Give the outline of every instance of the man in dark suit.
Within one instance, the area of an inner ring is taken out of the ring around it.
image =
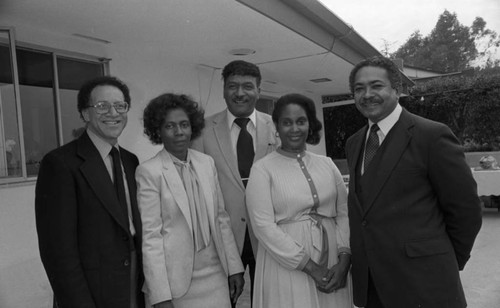
[[[139,162],[135,155],[118,146],[117,140],[127,123],[127,114],[130,104],[129,88],[117,78],[105,76],[90,81],[83,85],[78,94],[78,110],[86,125],[86,131],[77,139],[47,154],[42,160],[36,186],[36,221],[41,259],[54,292],[55,301],[59,308],[95,307],[110,308],[144,308],[144,298],[140,289],[143,279],[141,257],[141,225],[136,196],[135,170]]]
[[[357,108],[368,120],[368,124],[347,140],[346,151],[350,173],[349,194],[349,215],[351,232],[352,270],[355,305],[368,308],[399,308],[403,307],[454,308],[466,307],[466,303],[459,275],[469,258],[475,238],[481,227],[481,210],[475,182],[466,163],[461,145],[448,127],[410,113],[401,107],[398,102],[401,84],[399,69],[389,60],[380,56],[363,61],[354,67],[350,76],[350,86]]]
[[[224,83],[224,98],[228,108],[210,117],[205,120],[205,127],[201,136],[193,141],[192,148],[212,156],[215,162],[227,212],[230,216],[232,229],[245,269],[248,265],[252,289],[255,269],[255,257],[257,250],[257,241],[249,224],[245,200],[245,189],[249,174],[250,168],[254,162],[276,149],[277,145],[275,133],[276,131],[270,115],[257,111],[255,106],[259,97],[261,77],[260,70],[255,64],[239,60],[231,62],[225,66],[222,72]],[[244,119],[244,133],[251,135],[249,147],[242,153],[238,152],[240,138],[242,130],[238,122]]]

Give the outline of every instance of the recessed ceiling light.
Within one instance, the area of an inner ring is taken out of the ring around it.
[[[82,34],[77,33],[73,33],[72,35],[77,37],[93,41],[105,44],[110,44],[111,42],[107,40],[95,37]]]
[[[232,55],[239,56],[244,56],[254,54],[256,51],[252,49],[248,48],[239,48],[237,49],[233,49],[228,52]]]
[[[327,78],[319,78],[315,79],[311,79],[310,81],[314,83],[320,83],[332,81],[331,79]]]

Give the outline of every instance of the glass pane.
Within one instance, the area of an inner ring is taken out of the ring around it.
[[[12,63],[8,41],[9,36],[7,32],[0,31],[0,121],[0,178],[14,177],[18,177],[22,176],[21,156],[19,132],[19,128],[17,118],[17,113],[12,73]]]
[[[57,61],[59,84],[59,91],[61,110],[61,114],[63,138],[63,143],[67,143],[76,138],[80,135],[84,128],[84,123],[79,114],[77,108],[77,95],[80,88],[87,80],[104,75],[104,69],[103,64],[76,60],[59,57],[58,56]]]
[[[272,115],[272,113],[274,109],[274,100],[270,98],[266,98],[260,97],[256,103],[256,107],[255,107],[258,111]]]
[[[90,62],[82,60],[78,60],[61,57],[57,57],[58,76],[59,88],[64,89],[79,90],[83,83],[90,79],[100,76],[104,76],[104,69],[103,64],[94,62]]]
[[[39,164],[44,155],[51,150],[57,147],[57,135],[55,109],[53,90],[53,66],[52,57],[50,54],[21,49],[17,49],[17,58],[19,74],[21,100],[27,172],[28,176],[36,176],[38,172]]]
[[[327,155],[333,159],[345,159],[345,145],[348,137],[352,135],[358,130],[366,124],[366,120],[357,110],[354,104],[349,104],[345,105],[342,105],[323,108],[325,140]]]

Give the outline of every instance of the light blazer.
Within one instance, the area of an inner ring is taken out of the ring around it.
[[[137,168],[136,175],[138,190],[137,194],[140,212],[143,223],[143,245],[144,269],[146,282],[144,290],[152,304],[183,296],[189,290],[193,268],[193,261],[195,252],[190,212],[187,195],[181,178],[168,152],[164,148],[155,156],[142,164]],[[225,273],[229,276],[244,271],[230,226],[229,217],[225,210],[222,196],[213,159],[207,155],[190,149],[189,153],[193,168],[198,176],[205,198],[209,221],[211,235]]]
[[[246,228],[248,224],[254,255],[256,256],[257,248],[257,241],[249,223],[245,200],[245,189],[240,176],[238,168],[237,158],[234,152],[227,123],[227,110],[222,111],[206,119],[205,126],[201,136],[193,141],[192,148],[209,155],[214,159],[217,169],[227,211],[229,213],[232,228],[240,254],[242,253]],[[256,146],[254,162],[276,149],[277,146],[276,131],[270,115],[256,111]]]
[[[142,286],[142,267],[140,250],[141,244],[141,229],[140,216],[137,206],[136,197],[135,170],[138,164],[137,156],[120,147],[122,162],[128,183],[133,221],[136,233],[132,239],[127,223],[127,217],[121,209],[112,180],[97,149],[85,132],[81,137],[47,154],[42,160],[36,186],[35,209],[40,255],[59,307],[105,307],[130,308],[130,258],[131,244],[134,243],[138,254],[138,270],[141,278],[137,285]],[[144,305],[144,296],[138,287],[137,291],[140,307]]]
[[[463,151],[456,138],[447,126],[412,114],[403,109],[399,120],[388,134],[363,176],[358,173],[367,129],[366,126],[347,140],[346,150],[350,174],[348,203],[351,235],[352,269],[355,306],[365,306],[369,270],[381,300],[386,308],[406,307],[451,308],[465,307],[465,300],[458,269],[463,269],[468,259],[476,236],[481,226],[481,210],[474,179],[464,157]]]

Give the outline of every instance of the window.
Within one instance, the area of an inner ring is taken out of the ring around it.
[[[323,108],[323,118],[325,137],[325,142],[327,155],[332,159],[343,175],[349,174],[349,172],[345,155],[345,147],[347,139],[366,124],[366,120],[359,112],[356,108],[354,103],[350,103]],[[347,182],[346,177],[343,181]]]
[[[5,183],[24,180],[28,178],[37,176],[40,161],[46,153],[57,147],[74,139],[81,132],[83,125],[77,110],[77,94],[79,89],[84,82],[91,78],[104,75],[108,63],[95,58],[81,55],[74,55],[61,51],[47,50],[43,48],[16,44],[10,29],[0,29],[0,97],[0,184]]]
[[[14,55],[8,47],[12,41],[9,33],[1,30],[0,35],[1,42],[7,42],[0,45],[0,80],[0,179],[7,178],[14,178],[22,175],[22,155],[20,146],[21,142],[19,127],[19,118],[17,117],[19,106],[16,102],[16,96],[18,92],[15,89],[15,84],[13,80],[14,73],[13,60]]]
[[[260,96],[257,102],[256,103],[256,107],[255,107],[258,111],[272,115],[272,113],[274,109],[275,101],[277,101],[273,98],[269,97]]]
[[[61,111],[62,139],[63,144],[67,143],[80,135],[84,128],[84,124],[81,119],[76,107],[77,101],[77,95],[80,88],[84,82],[94,77],[103,75],[104,73],[102,65],[64,57],[57,57],[57,62],[59,86],[59,94]]]

